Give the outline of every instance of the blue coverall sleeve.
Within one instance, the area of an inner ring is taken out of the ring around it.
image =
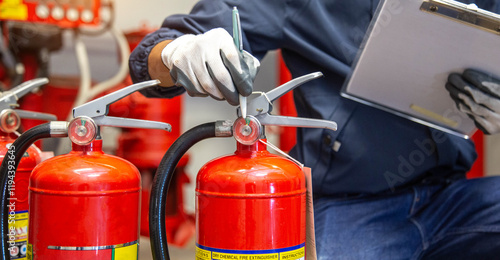
[[[495,1],[489,0],[469,0],[465,1],[462,1],[468,4],[474,3],[478,5],[481,9],[484,9],[495,13],[500,14],[500,1],[494,0]]]
[[[129,62],[130,73],[134,83],[151,79],[148,70],[148,56],[152,48],[160,42],[182,36],[184,34],[201,34],[211,29],[220,27],[225,29],[232,35],[232,9],[235,5],[239,9],[242,29],[244,49],[260,59],[270,50],[279,48],[287,15],[287,1],[251,0],[202,0],[195,5],[190,14],[169,16],[164,20],[160,29],[146,36],[130,55]],[[184,92],[182,87],[175,86],[166,88],[162,87],[150,88],[140,92],[148,97],[173,97]],[[308,1],[296,1],[304,3]]]

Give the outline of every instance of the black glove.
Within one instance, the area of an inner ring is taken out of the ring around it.
[[[476,126],[486,134],[493,134],[500,133],[500,80],[491,75],[472,69],[466,69],[463,74],[454,73],[449,75],[446,87],[459,110],[467,114],[470,118],[474,120]]]

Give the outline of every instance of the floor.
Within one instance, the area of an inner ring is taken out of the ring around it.
[[[188,259],[194,259],[195,257],[195,253],[194,240],[192,243],[188,243],[187,247],[182,248],[171,246],[169,246],[169,252],[171,259],[181,260]],[[141,237],[140,239],[139,256],[139,260],[153,260],[150,247],[150,241],[148,237]]]

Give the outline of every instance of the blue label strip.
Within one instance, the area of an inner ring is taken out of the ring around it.
[[[299,249],[305,247],[305,243],[303,243],[299,245],[291,247],[278,249],[260,250],[234,250],[222,249],[207,247],[196,243],[196,246],[201,249],[209,251],[221,253],[236,254],[266,254],[279,253],[291,251]]]

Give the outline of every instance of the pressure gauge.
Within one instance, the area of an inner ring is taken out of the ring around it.
[[[69,130],[68,132],[70,140],[74,143],[80,145],[86,145],[92,142],[96,138],[97,134],[97,126],[95,122],[89,117],[83,116],[75,118],[70,122],[69,126]]]
[[[251,145],[258,141],[261,136],[263,132],[262,130],[262,126],[256,118],[252,116],[247,116],[246,120],[240,117],[236,120],[233,126],[233,134],[235,139],[239,142],[245,145]]]
[[[19,128],[20,124],[20,118],[19,116],[14,110],[10,109],[4,109],[0,114],[0,130],[1,130],[6,133],[11,133],[15,131]]]

